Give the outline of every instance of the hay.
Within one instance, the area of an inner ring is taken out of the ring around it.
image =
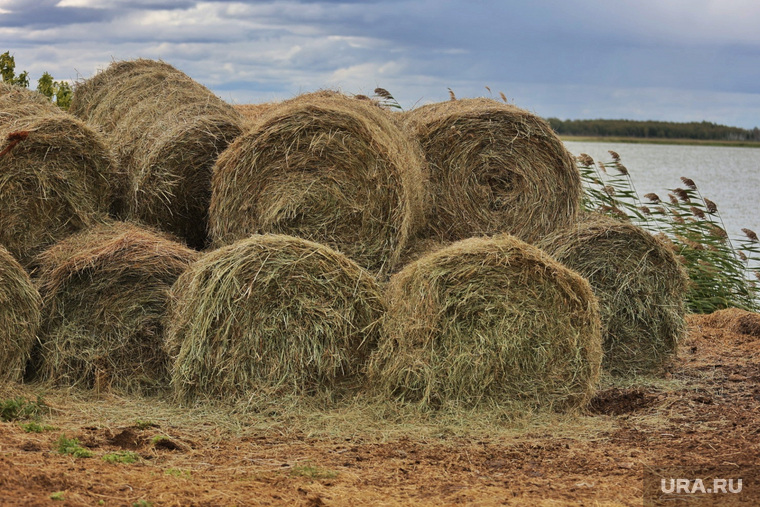
[[[591,397],[598,377],[602,353],[598,306],[590,287],[583,278],[553,260],[543,252],[509,235],[492,238],[473,238],[461,241],[420,258],[392,277],[386,291],[387,317],[384,323],[385,334],[369,365],[370,383],[386,396],[394,397],[422,408],[494,406],[508,414],[516,415],[528,410],[571,410],[585,405]]]
[[[70,111],[103,129],[112,144],[120,162],[129,175],[129,188],[127,192],[127,218],[140,221],[178,236],[197,249],[206,246],[206,229],[212,167],[217,157],[242,131],[243,119],[234,109],[183,73],[164,62],[139,59],[112,63],[107,69],[75,87]]]
[[[273,107],[244,135],[237,139],[219,159],[213,176],[210,215],[210,232],[215,245],[224,245],[257,233],[287,234],[323,243],[347,255],[364,267],[376,273],[386,273],[396,265],[404,248],[424,220],[424,187],[421,155],[418,148],[405,137],[402,130],[389,114],[373,103],[332,92],[323,91],[298,97]]]
[[[6,249],[0,245],[0,366],[0,382],[21,382],[33,346],[36,339],[41,317],[41,301],[39,293],[32,283],[27,273]]]
[[[301,239],[283,235],[256,235],[203,255],[178,281],[173,288],[172,309],[167,326],[167,347],[174,360],[172,383],[178,399],[188,400],[201,396],[238,399],[264,393],[293,394],[298,395],[327,390],[338,392],[351,386],[362,373],[365,360],[377,340],[383,307],[380,289],[372,276],[345,256],[325,246]]]
[[[162,320],[166,311],[171,286],[198,254],[168,237],[136,225],[122,222],[111,222],[79,233],[60,242],[44,252],[39,256],[40,270],[38,282],[43,300],[43,320],[39,347],[35,360],[37,377],[61,385],[136,393],[147,393],[167,384],[167,358],[163,350],[163,333]]]
[[[737,308],[726,308],[704,316],[694,317],[702,326],[727,330],[732,333],[750,336],[756,338],[760,338],[760,314]]]
[[[580,176],[572,156],[544,120],[518,107],[488,99],[464,99],[422,106],[405,114],[406,123],[411,132],[420,142],[429,166],[433,211],[426,235],[450,241],[503,232],[509,233],[529,242],[534,242],[545,235],[574,221],[578,213],[582,192]]]
[[[247,123],[253,123],[259,119],[267,112],[277,105],[277,102],[270,102],[272,103],[249,104],[237,104],[233,105],[234,109],[242,116]]]
[[[677,345],[685,333],[684,298],[688,279],[672,250],[661,241],[639,227],[597,214],[589,214],[574,226],[547,238],[538,245],[559,261],[588,279],[600,303],[601,310],[605,353],[603,367],[615,375],[630,375],[655,371],[676,353]]]
[[[62,111],[38,93],[25,89],[3,85],[0,90],[0,242],[25,266],[31,268],[34,256],[50,244],[98,221],[107,213],[118,214],[121,206],[117,198],[122,189],[124,179],[101,136],[81,121]]]

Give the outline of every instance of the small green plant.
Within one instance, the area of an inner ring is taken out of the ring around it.
[[[36,401],[29,401],[20,397],[12,399],[0,401],[0,418],[4,422],[9,422],[19,420],[37,419],[43,414],[49,412],[49,408],[39,396]]]
[[[746,237],[732,240],[727,233],[715,203],[701,194],[694,181],[686,177],[681,177],[682,186],[668,189],[667,200],[654,193],[645,194],[646,204],[640,199],[627,168],[622,164],[620,155],[610,150],[612,161],[595,163],[590,156],[583,154],[576,158],[584,185],[583,208],[587,211],[598,211],[631,222],[660,237],[668,243],[680,259],[690,279],[690,284],[685,299],[690,312],[707,313],[724,308],[735,307],[756,311],[760,308],[760,294],[756,285],[760,277],[760,252],[757,235],[749,229],[742,229]]]
[[[64,492],[60,491],[58,492],[53,493],[50,495],[50,499],[56,501],[65,501],[65,499]]]
[[[164,443],[171,442],[171,439],[163,435],[155,435],[151,440],[151,444],[155,446],[156,445],[160,445]]]
[[[338,473],[334,471],[310,464],[303,465],[295,466],[291,469],[290,476],[296,476],[305,477],[313,479],[331,479],[337,477]]]
[[[171,476],[177,477],[190,478],[192,475],[191,471],[187,470],[178,469],[174,468],[169,468],[171,469],[167,469],[164,473]]]
[[[70,455],[76,458],[88,458],[92,456],[92,452],[81,446],[79,441],[75,438],[68,439],[63,433],[59,438],[56,443],[58,453],[64,455]]]
[[[56,430],[57,428],[52,426],[46,425],[42,425],[36,422],[31,422],[20,425],[23,430],[28,433],[39,433]]]
[[[136,502],[132,503],[133,507],[153,507],[153,503],[146,500],[141,499]]]
[[[108,453],[102,456],[103,461],[113,464],[121,463],[122,464],[131,464],[136,462],[141,458],[137,453],[130,451],[119,451],[112,453]]]
[[[134,425],[137,428],[141,430],[145,430],[153,427],[157,427],[160,425],[149,420],[143,420],[137,419],[139,420],[135,420]]]

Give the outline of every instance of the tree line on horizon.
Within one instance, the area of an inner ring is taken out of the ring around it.
[[[605,137],[655,138],[670,139],[714,140],[727,141],[760,141],[760,128],[749,129],[727,126],[705,121],[699,122],[679,122],[595,119],[589,120],[561,120],[557,118],[547,118],[548,122],[558,135]]]

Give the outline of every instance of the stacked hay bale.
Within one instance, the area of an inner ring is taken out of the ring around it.
[[[655,371],[676,353],[677,346],[685,331],[685,319],[684,295],[687,284],[687,277],[675,255],[665,243],[639,227],[598,214],[589,214],[576,224],[562,231],[557,232],[540,242],[539,246],[559,261],[588,279],[600,303],[603,327],[604,347],[604,368],[615,375],[634,375],[638,373]]]
[[[25,267],[31,267],[34,256],[47,246],[83,228],[91,225],[110,212],[118,214],[120,206],[117,197],[122,190],[124,179],[101,136],[79,120],[59,109],[40,94],[23,88],[0,84],[0,241]]]
[[[386,396],[418,404],[422,408],[491,405],[513,414],[535,409],[571,410],[585,405],[592,395],[599,373],[602,353],[598,305],[588,282],[538,249],[509,235],[492,238],[473,238],[461,241],[424,256],[408,265],[390,279],[386,292],[387,314],[384,325],[385,334],[369,365],[370,382]]]
[[[113,63],[104,71],[76,87],[71,106],[71,112],[102,129],[113,146],[120,162],[129,175],[129,188],[127,192],[127,217],[160,228],[180,237],[193,247],[200,248],[206,245],[206,230],[210,188],[211,171],[217,157],[242,131],[242,118],[232,107],[215,96],[207,89],[170,65],[157,61],[139,59]]]
[[[404,134],[399,126],[386,112],[373,103],[332,92],[318,92],[298,97],[269,108],[246,134],[237,139],[219,159],[214,171],[210,212],[210,233],[215,244],[221,246],[257,233],[287,234],[323,243],[344,253],[374,273],[387,273],[397,264],[402,252],[423,221],[425,210],[423,162],[419,150]]]
[[[0,245],[0,366],[0,382],[18,382],[22,380],[31,351],[36,339],[41,317],[41,298],[27,273],[6,249]]]
[[[505,232],[529,242],[534,242],[558,228],[571,224],[579,212],[582,189],[580,175],[573,158],[547,123],[535,115],[513,106],[486,98],[457,100],[422,106],[405,114],[408,127],[421,145],[429,166],[433,210],[426,235],[442,241],[454,241],[470,237]]]
[[[122,222],[110,222],[76,234],[54,245],[39,256],[40,269],[38,282],[43,300],[43,318],[39,347],[34,361],[37,377],[58,384],[103,390],[111,388],[126,392],[149,392],[164,385],[167,379],[167,358],[163,350],[163,319],[166,311],[171,286],[198,254],[168,237],[136,225]]]
[[[177,397],[182,400],[191,400],[200,396],[235,399],[261,394],[307,394],[323,390],[339,392],[357,382],[363,373],[365,360],[378,340],[380,319],[384,309],[381,292],[373,276],[345,256],[323,245],[284,235],[255,235],[204,255],[179,279],[172,290],[172,310],[167,322],[167,347],[173,360],[172,383]]]

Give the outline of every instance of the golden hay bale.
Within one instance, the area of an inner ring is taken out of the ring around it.
[[[224,245],[257,233],[280,233],[317,241],[340,251],[375,273],[388,272],[396,264],[405,246],[424,220],[424,187],[421,155],[418,148],[405,137],[401,128],[387,113],[372,103],[333,92],[323,91],[301,96],[273,107],[244,135],[238,138],[218,160],[213,176],[210,212],[210,233],[215,245]]]
[[[571,410],[585,405],[591,397],[598,378],[602,353],[598,305],[588,282],[538,249],[508,234],[492,238],[472,238],[458,242],[422,257],[393,276],[388,284],[385,296],[388,309],[384,325],[385,333],[369,364],[369,382],[386,395],[417,404],[421,407],[494,405],[512,414],[535,409]]]
[[[671,249],[660,240],[641,228],[598,214],[589,214],[576,224],[545,239],[538,245],[559,261],[588,279],[600,303],[605,353],[603,367],[614,374],[625,375],[656,370],[675,354],[678,344],[685,332],[685,312],[684,299],[687,283],[687,276]]]
[[[347,388],[363,371],[365,359],[377,341],[383,308],[381,291],[374,277],[345,256],[323,245],[284,235],[255,235],[204,255],[178,280],[173,289],[172,309],[167,326],[167,347],[174,360],[172,383],[178,399],[189,400],[199,396],[237,398],[264,393],[308,394],[322,389]]]
[[[0,382],[21,382],[33,346],[36,339],[41,317],[41,301],[40,296],[27,273],[9,252],[0,244],[0,366]]]
[[[531,243],[556,229],[573,222],[578,214],[582,192],[580,175],[573,158],[547,123],[535,115],[514,106],[492,100],[479,98],[450,101],[422,106],[404,114],[407,126],[420,143],[428,163],[430,174],[430,189],[433,210],[426,235],[452,241],[480,235],[489,235],[502,232],[509,233]]]
[[[119,170],[101,136],[81,121],[59,109],[39,93],[3,84],[0,88],[0,242],[25,266],[30,267],[34,256],[47,246],[80,229],[93,224],[109,212],[118,213],[120,206],[117,196],[123,188],[124,176]]]
[[[127,217],[165,230],[184,239],[191,247],[202,248],[206,243],[206,230],[212,168],[217,157],[242,131],[243,120],[237,112],[207,89],[170,65],[159,61],[139,59],[112,63],[107,69],[75,87],[70,111],[100,128],[107,134],[120,162],[129,175],[129,188],[127,192]]]
[[[60,384],[101,390],[111,388],[127,392],[149,392],[167,383],[167,357],[163,350],[163,318],[167,308],[171,286],[177,278],[199,254],[167,236],[130,223],[111,222],[81,232],[54,245],[39,256],[40,269],[38,283],[43,300],[43,319],[39,348],[35,362],[37,377]]]

